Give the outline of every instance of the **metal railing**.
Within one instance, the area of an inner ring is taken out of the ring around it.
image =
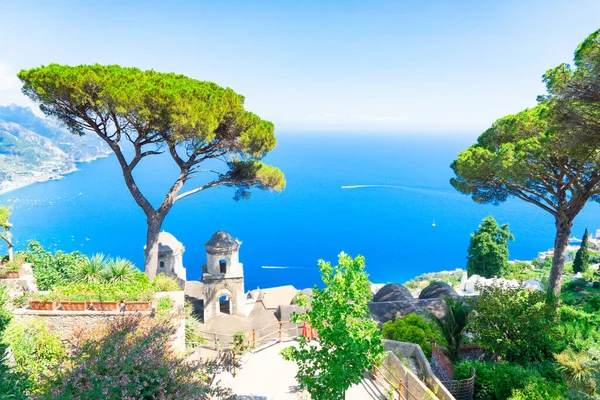
[[[372,374],[373,378],[381,387],[390,389],[394,395],[394,399],[401,400],[420,400],[407,388],[402,379],[396,376],[387,366],[380,362],[377,362],[373,367]]]

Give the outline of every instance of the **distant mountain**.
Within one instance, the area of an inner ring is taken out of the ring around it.
[[[38,117],[28,108],[12,105],[8,106],[0,106],[0,193],[33,183],[55,179],[59,179],[65,174],[76,170],[76,162],[87,162],[109,154],[108,149],[100,139],[91,135],[78,136],[70,133],[59,125]]]

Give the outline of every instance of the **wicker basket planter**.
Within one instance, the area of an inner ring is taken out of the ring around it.
[[[88,310],[90,304],[86,301],[61,301],[60,303],[62,310],[69,311],[84,311]]]
[[[1,274],[0,275],[0,279],[18,279],[25,275],[25,270],[21,269],[20,269],[16,271],[11,271]]]
[[[125,311],[146,311],[150,310],[152,303],[149,301],[130,301],[124,303],[125,309]]]
[[[29,300],[29,305],[32,310],[43,310],[47,311],[56,310],[58,307],[58,303],[56,300],[52,301],[44,300]]]
[[[119,311],[121,302],[119,301],[93,301],[91,302],[92,308],[96,311]]]

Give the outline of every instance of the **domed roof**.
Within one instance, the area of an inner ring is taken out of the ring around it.
[[[418,299],[430,299],[446,297],[457,298],[459,297],[455,290],[448,284],[444,282],[433,282],[421,291]]]
[[[235,239],[228,233],[223,230],[219,230],[214,234],[209,241],[204,244],[207,249],[222,250],[235,250],[239,248],[240,243]]]
[[[171,252],[181,250],[183,247],[182,243],[177,240],[173,235],[167,232],[163,231],[159,235],[159,244],[158,242],[159,249],[159,253],[166,252]]]
[[[408,289],[404,286],[400,284],[395,283],[391,283],[382,287],[373,297],[372,302],[400,301],[406,300],[410,301],[414,300],[413,296]]]

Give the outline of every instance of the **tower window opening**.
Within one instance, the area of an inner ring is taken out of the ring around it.
[[[165,266],[164,261],[160,261],[159,266],[161,269],[165,267],[163,266]]]
[[[222,259],[219,261],[220,271],[222,274],[226,274],[227,270],[226,266],[227,266],[226,260],[224,259]]]

